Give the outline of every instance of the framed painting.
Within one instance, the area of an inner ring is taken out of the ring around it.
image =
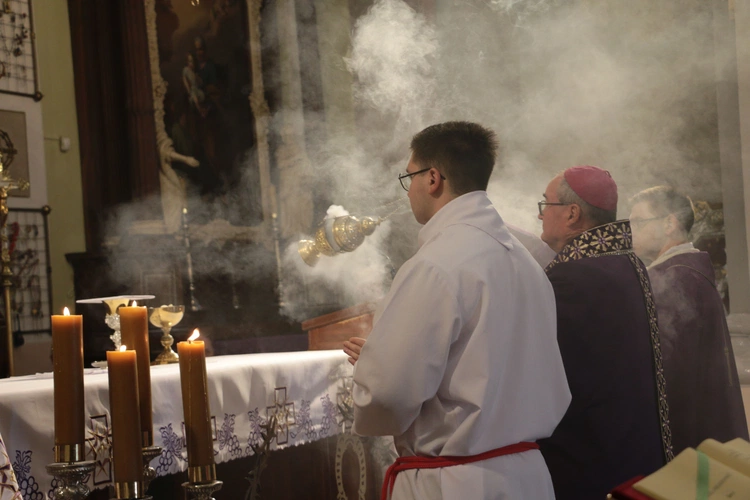
[[[255,227],[270,219],[270,183],[266,124],[268,108],[264,101],[255,97],[263,95],[260,63],[259,0],[204,0],[197,2],[162,0],[146,0],[146,12],[157,128],[157,142],[161,159],[163,207],[167,226],[174,228],[178,222],[177,214],[187,207],[192,224],[206,224],[218,219],[227,221],[234,226]]]

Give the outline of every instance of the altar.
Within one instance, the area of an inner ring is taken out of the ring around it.
[[[300,455],[300,445],[321,442],[323,447],[316,461],[332,459],[333,467],[326,471],[322,464],[296,463],[297,468],[314,468],[317,474],[331,475],[324,479],[339,498],[372,498],[377,494],[380,466],[373,464],[365,448],[375,441],[359,439],[349,433],[350,423],[347,408],[351,408],[352,368],[342,351],[312,351],[208,357],[207,370],[215,456],[221,481],[243,484],[241,474],[232,471],[233,478],[221,476],[223,468],[221,464],[254,456],[253,447],[263,443],[264,426],[274,416],[277,421],[276,432],[271,441],[271,458],[287,449],[287,456]],[[53,417],[53,382],[51,373],[0,380],[0,431],[24,498],[50,499],[55,480],[46,473],[45,466],[53,461],[54,428]],[[162,447],[161,454],[150,463],[157,475],[154,485],[162,478],[173,477],[175,485],[185,480],[182,473],[187,467],[179,372],[177,364],[151,366],[154,445]],[[103,369],[87,369],[84,376],[86,416],[86,459],[96,461],[96,467],[88,482],[90,489],[106,488],[112,481],[111,438],[107,371]],[[245,498],[246,482],[241,494],[226,487],[214,495],[218,499]],[[261,483],[274,477],[272,459],[268,470],[261,477]],[[290,480],[296,475],[290,470],[282,470],[279,475]],[[103,491],[89,498],[107,498]]]

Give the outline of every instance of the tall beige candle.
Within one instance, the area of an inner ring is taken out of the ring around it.
[[[114,483],[137,482],[143,482],[143,467],[141,437],[141,429],[139,416],[139,391],[137,371],[137,354],[135,350],[107,351],[110,410],[112,420]]]
[[[213,443],[211,429],[211,416],[207,388],[207,380],[204,342],[195,339],[177,343],[179,362],[188,457],[188,465],[193,468],[214,465]],[[197,329],[191,338],[196,337]]]
[[[70,315],[67,306],[63,315],[52,315],[51,319],[53,352],[54,411],[55,443],[57,450],[61,452],[60,448],[77,449],[82,453],[85,440],[84,428],[85,416],[83,370],[82,315]],[[57,461],[82,461],[83,457],[62,452],[55,457]]]
[[[147,308],[135,305],[131,307],[120,307],[118,311],[120,319],[122,344],[126,345],[137,353],[140,414],[140,418],[142,433],[142,447],[153,446],[153,431],[150,365],[150,349],[148,331],[148,321]]]

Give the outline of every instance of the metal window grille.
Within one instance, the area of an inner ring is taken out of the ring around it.
[[[8,236],[13,286],[10,291],[11,297],[12,327],[14,334],[51,332],[51,270],[49,253],[48,215],[51,209],[47,206],[37,209],[10,208],[5,229]],[[0,312],[0,316],[4,322],[5,307]]]

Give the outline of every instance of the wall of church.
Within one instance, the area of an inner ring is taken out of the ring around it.
[[[74,309],[73,273],[65,258],[65,253],[85,251],[79,144],[75,100],[67,0],[44,0],[33,4],[39,86],[44,97],[39,104],[26,97],[3,96],[3,109],[19,109],[26,113],[29,149],[31,192],[30,199],[12,198],[8,201],[11,207],[38,208],[47,203],[52,209],[49,216],[50,262],[52,270],[52,299],[51,312],[59,314],[64,306]],[[14,350],[16,375],[31,374],[51,370],[50,348],[52,338],[47,334],[27,334],[24,345]],[[70,150],[63,152],[60,147],[60,137],[70,138]]]
[[[45,150],[48,202],[52,210],[49,218],[50,244],[53,288],[52,311],[59,311],[65,306],[74,307],[74,300],[72,268],[65,260],[65,253],[85,251],[85,244],[79,146],[67,0],[47,0],[34,3],[34,12],[40,86],[44,97],[42,101],[43,135],[50,139],[45,141]],[[70,151],[62,152],[56,139],[62,136],[71,139]]]

